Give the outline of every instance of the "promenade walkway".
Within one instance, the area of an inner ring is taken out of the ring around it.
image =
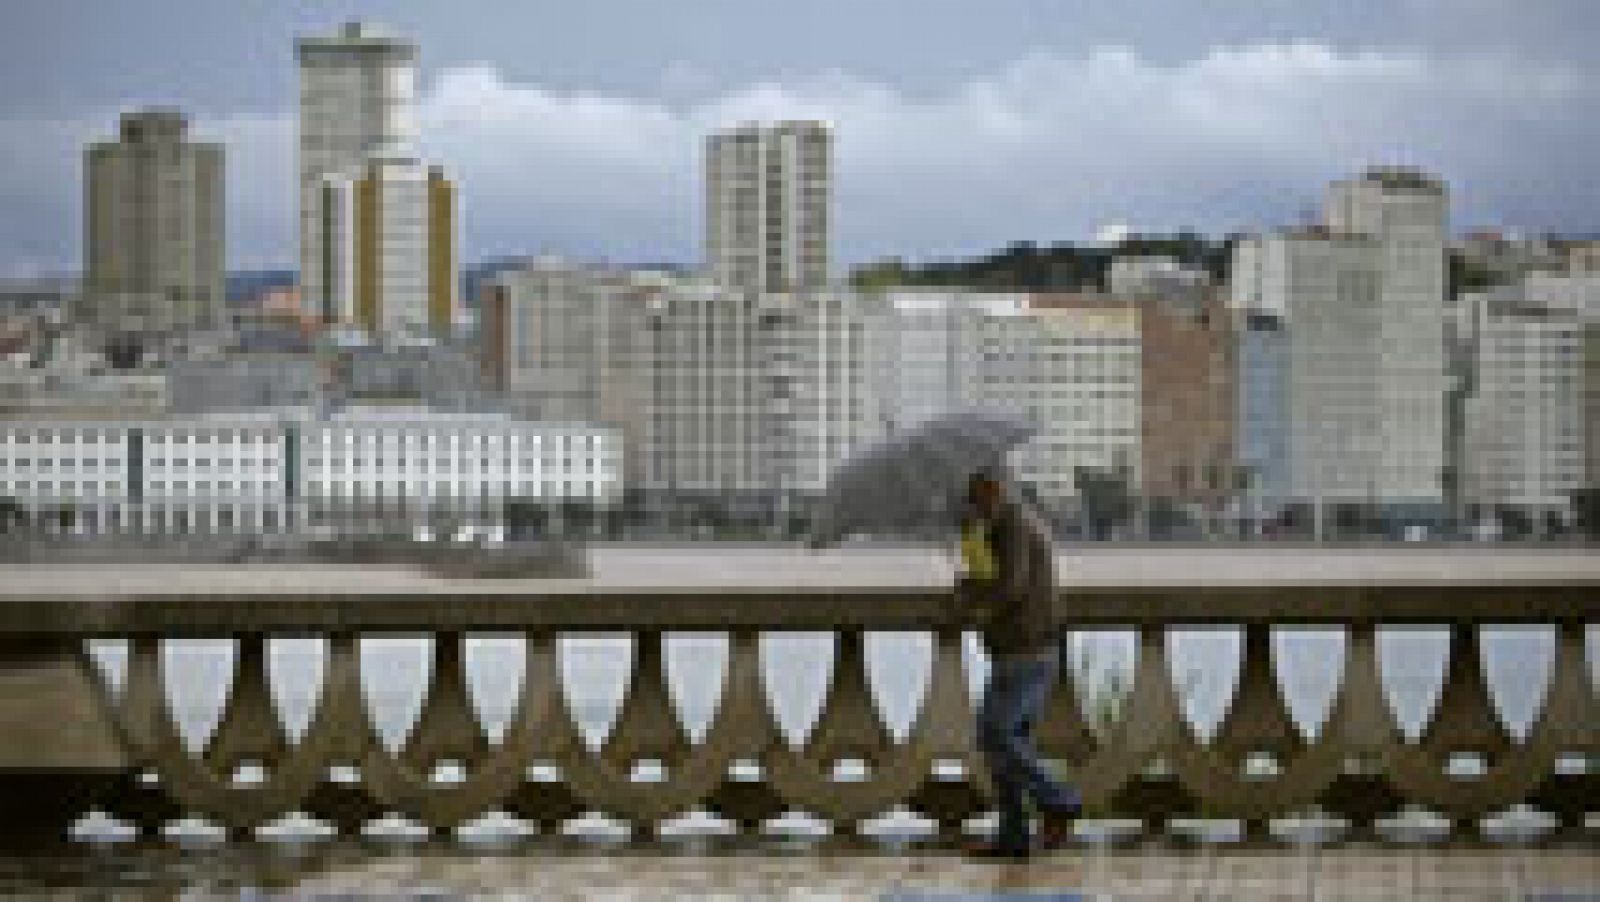
[[[1269,900],[1591,900],[1600,897],[1600,859],[1592,849],[1352,849],[1071,851],[1020,864],[981,864],[948,852],[848,853],[800,849],[723,853],[611,849],[579,851],[538,846],[464,853],[406,849],[380,851],[343,845],[284,853],[226,847],[201,851],[157,849],[109,854],[0,859],[0,896],[138,899],[421,899],[654,900],[977,900],[990,899]]]

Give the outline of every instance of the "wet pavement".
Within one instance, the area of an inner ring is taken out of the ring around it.
[[[496,849],[441,845],[383,847],[372,843],[236,844],[189,849],[169,844],[65,851],[0,857],[0,894],[8,898],[115,899],[816,899],[947,900],[1064,898],[1113,899],[1600,899],[1600,851],[1593,846],[1537,849],[1516,847],[1191,849],[1082,848],[1044,855],[1024,863],[988,863],[948,850],[851,850],[812,845],[629,847],[527,842]]]

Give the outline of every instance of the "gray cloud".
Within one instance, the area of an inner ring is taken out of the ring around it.
[[[510,80],[491,64],[461,65],[436,75],[418,110],[425,150],[462,185],[466,257],[544,250],[625,261],[692,260],[697,252],[698,152],[706,131],[744,119],[816,117],[837,127],[837,249],[847,262],[895,252],[914,257],[974,251],[1011,240],[1084,240],[1116,221],[1150,229],[1246,230],[1290,221],[1318,202],[1325,182],[1375,162],[1406,162],[1433,168],[1452,181],[1459,226],[1495,224],[1570,231],[1600,231],[1594,212],[1600,191],[1588,153],[1600,115],[1600,93],[1573,63],[1535,62],[1504,52],[1342,51],[1311,42],[1220,47],[1184,62],[1158,62],[1126,48],[1104,47],[1080,54],[1035,53],[944,90],[912,92],[838,70],[710,92],[692,66],[670,67],[654,95],[568,92]],[[29,211],[28,224],[8,214],[0,235],[7,268],[72,265],[76,256],[76,162],[84,136],[111,131],[114,113],[94,121],[4,121],[0,137],[15,163],[0,174],[8,208]],[[198,132],[229,145],[230,236],[234,265],[289,264],[294,256],[293,113],[203,120]]]

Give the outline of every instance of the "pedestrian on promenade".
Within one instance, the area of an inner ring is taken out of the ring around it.
[[[980,607],[982,638],[991,662],[990,676],[977,715],[978,744],[990,774],[998,806],[999,823],[992,842],[970,847],[969,852],[982,857],[1024,858],[1036,847],[1029,828],[1028,800],[1036,806],[1040,820],[1038,848],[1059,848],[1069,838],[1073,821],[1082,813],[1078,792],[1055,777],[1040,759],[1030,735],[1060,671],[1062,651],[1052,609],[1055,592],[1053,549],[1048,528],[1039,515],[1019,499],[1009,497],[998,479],[981,472],[970,478],[960,542],[967,572],[958,589],[963,598]]]

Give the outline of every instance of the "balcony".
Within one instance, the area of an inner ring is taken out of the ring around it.
[[[931,549],[862,547],[823,552],[768,546],[721,548],[598,547],[587,579],[444,579],[410,567],[12,566],[0,588],[0,777],[11,810],[3,826],[11,842],[58,838],[91,809],[151,836],[178,818],[198,818],[241,840],[291,814],[308,816],[347,836],[393,814],[440,838],[492,812],[550,836],[597,812],[638,841],[656,836],[693,813],[742,838],[769,837],[796,811],[835,836],[868,837],[890,813],[920,822],[917,842],[938,847],[955,839],[988,809],[983,766],[972,747],[968,615],[951,599],[947,558]],[[1122,841],[1177,838],[1191,820],[1231,823],[1242,842],[1273,842],[1308,814],[1334,825],[1329,841],[1395,841],[1391,817],[1411,809],[1431,811],[1449,839],[1481,841],[1486,819],[1523,805],[1547,814],[1540,841],[1595,840],[1586,820],[1600,795],[1600,715],[1586,642],[1600,604],[1600,558],[1580,550],[1151,548],[1096,548],[1063,554],[1059,619],[1065,632],[1126,631],[1138,653],[1110,717],[1086,702],[1085,687],[1065,677],[1037,731],[1039,745],[1083,791],[1093,817],[1084,836],[1104,827]],[[361,639],[431,636],[425,691],[414,723],[398,745],[384,742],[361,676]],[[165,671],[169,639],[231,639],[234,669],[215,728],[198,748],[180,729]],[[601,740],[588,737],[562,676],[562,638],[598,633],[626,639],[633,649],[614,719]],[[1231,630],[1241,635],[1235,687],[1214,730],[1197,730],[1174,672],[1172,635],[1185,630]],[[1506,727],[1484,662],[1484,627],[1534,625],[1550,635],[1550,657],[1525,731]],[[1448,646],[1437,701],[1413,736],[1401,727],[1384,673],[1381,636],[1420,625],[1444,630]],[[1289,710],[1273,633],[1301,628],[1338,632],[1344,651],[1330,705],[1313,734],[1301,729]],[[829,673],[811,726],[797,735],[781,726],[772,690],[794,677],[771,666],[774,635],[832,633]],[[665,637],[680,632],[709,633],[726,648],[709,719],[696,737],[675,703]],[[310,726],[293,739],[275,704],[268,640],[309,635],[325,639]],[[468,687],[468,636],[509,633],[519,682],[505,727],[492,741]],[[874,635],[911,632],[928,650],[908,725],[892,730],[871,676]],[[126,674],[114,690],[103,683],[84,642],[126,640]]]

